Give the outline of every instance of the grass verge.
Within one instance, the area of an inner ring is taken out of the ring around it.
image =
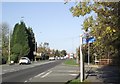
[[[75,59],[69,59],[65,61],[64,64],[71,65],[79,65],[77,64]]]
[[[69,84],[90,84],[90,83],[86,81],[82,82],[81,83],[79,79],[75,79],[71,81],[70,80]]]

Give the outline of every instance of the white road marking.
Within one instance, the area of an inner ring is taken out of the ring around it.
[[[75,70],[71,71],[73,70],[67,72],[78,72]]]
[[[70,74],[68,75],[76,76],[79,74]]]
[[[34,78],[29,78],[28,80],[24,81],[25,82],[23,83],[28,82]]]
[[[11,71],[14,71],[16,69],[11,69]]]
[[[41,73],[35,76],[36,77],[38,77],[46,73],[44,72],[42,73]]]
[[[27,82],[27,81],[28,80],[24,81]]]
[[[43,78],[50,74],[52,71],[49,71],[49,72],[42,76],[41,78]]]
[[[5,74],[2,72],[0,72],[0,75]]]
[[[45,64],[54,62],[56,61],[47,61],[49,62],[44,62],[40,64]]]
[[[30,78],[29,81],[33,79],[34,78]]]
[[[9,71],[7,70],[2,70],[5,71]]]

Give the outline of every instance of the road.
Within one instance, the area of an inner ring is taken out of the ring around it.
[[[44,61],[32,62],[32,64],[28,65],[22,65],[16,64],[12,65],[4,64],[6,65],[1,65],[0,68],[2,71],[0,74],[0,75],[3,74],[10,72],[19,71],[20,70],[29,68],[37,66],[48,63],[53,62],[55,61],[49,61],[48,60]]]
[[[62,60],[57,60],[59,61],[53,61],[55,62],[46,63],[41,65],[33,66],[35,67],[31,67],[24,69],[18,70],[11,72],[7,72],[9,73],[2,74],[2,80],[3,84],[5,82],[26,82],[26,80],[30,79],[30,78],[35,76],[43,72],[48,70],[49,69],[54,67],[59,64],[63,62]],[[24,66],[28,66],[30,65],[26,65]]]
[[[45,83],[48,84],[46,83],[50,84],[48,83],[57,84],[59,83],[60,84],[64,84],[71,80],[75,78],[79,75],[79,67],[77,66],[67,65],[63,63],[62,63],[58,65],[53,68],[50,69],[44,72],[37,75],[32,78],[31,78],[25,82],[34,82]]]

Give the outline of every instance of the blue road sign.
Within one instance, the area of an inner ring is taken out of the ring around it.
[[[95,42],[95,38],[93,37],[88,39],[90,40],[87,42],[91,43]]]
[[[84,44],[91,43],[95,42],[95,37],[91,37],[87,39],[85,38],[83,38],[83,42],[82,43]]]

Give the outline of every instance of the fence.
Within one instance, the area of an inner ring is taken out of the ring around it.
[[[107,65],[112,63],[112,59],[99,59],[99,63],[97,64],[102,65]]]

